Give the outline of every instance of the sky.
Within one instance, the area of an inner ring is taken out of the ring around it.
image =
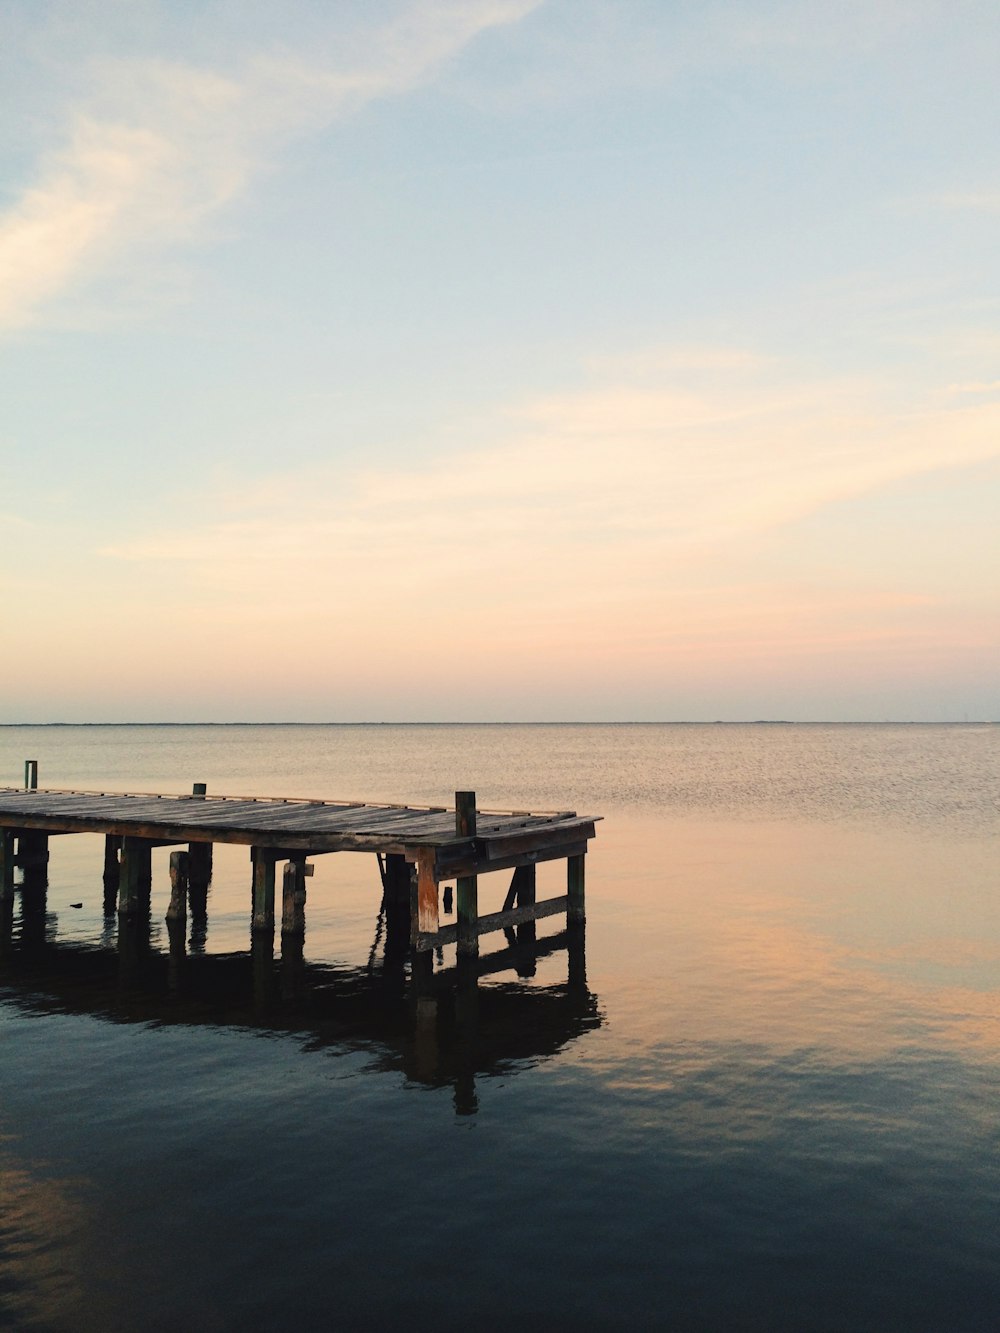
[[[0,721],[969,720],[1000,718],[1000,9],[993,0],[420,0],[6,0],[0,14],[0,498]]]

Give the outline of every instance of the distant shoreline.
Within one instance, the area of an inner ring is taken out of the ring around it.
[[[300,728],[441,727],[632,727],[689,726],[694,727],[717,726],[847,727],[860,726],[966,726],[975,727],[1000,725],[1000,719],[946,719],[934,721],[894,720],[851,720],[847,721],[817,720],[805,721],[784,719],[723,720],[520,721],[237,721],[188,721],[0,722],[2,729],[81,728],[170,728],[209,727]]]

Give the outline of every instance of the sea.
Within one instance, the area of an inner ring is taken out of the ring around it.
[[[54,836],[42,913],[16,903],[0,947],[0,1327],[17,1330],[616,1329],[987,1332],[1000,1320],[1000,725],[691,724],[0,726],[0,786],[22,786],[25,759],[37,760],[41,787],[115,791],[271,795],[451,805],[456,790],[475,790],[481,809],[572,810],[601,819],[586,862],[586,935],[567,948],[562,917],[539,922],[535,948],[484,935],[482,957],[505,950],[514,964],[453,985],[454,948],[435,959],[441,989],[418,988],[398,950],[388,949],[377,858],[352,852],[317,857],[307,887],[305,944],[251,948],[249,849],[217,846],[207,909],[172,941],[165,924],[169,848],[155,850],[149,924],[128,939],[105,909],[101,836]],[[480,912],[499,908],[510,872],[480,878]],[[539,866],[539,898],[565,892],[565,862]]]

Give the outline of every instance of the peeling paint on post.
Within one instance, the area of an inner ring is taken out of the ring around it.
[[[435,872],[436,855],[434,848],[420,848],[416,854],[417,873],[416,896],[416,910],[413,920],[413,933],[437,933],[439,924],[439,901],[438,884]]]

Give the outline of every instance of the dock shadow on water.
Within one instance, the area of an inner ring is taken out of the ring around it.
[[[295,1039],[304,1051],[329,1055],[367,1053],[371,1072],[402,1074],[404,1087],[452,1088],[456,1114],[473,1116],[477,1112],[476,1080],[517,1073],[518,1066],[543,1061],[601,1022],[600,1004],[586,983],[585,925],[577,923],[539,940],[531,926],[508,932],[506,947],[434,972],[426,955],[410,955],[387,938],[362,967],[308,960],[304,932],[283,934],[277,947],[272,937],[254,934],[249,950],[219,954],[201,952],[202,922],[168,922],[168,950],[153,946],[149,906],[137,917],[109,917],[104,944],[63,943],[47,934],[43,883],[19,894],[20,910],[9,899],[0,926],[0,984],[6,1001],[26,1013],[83,1015],[115,1023],[232,1027],[266,1036],[281,1035]],[[558,955],[564,959],[567,979],[562,984],[529,985],[539,960]],[[484,987],[484,977],[500,980]]]
[[[185,1231],[200,1194],[210,1193],[214,1215],[245,1193],[247,1153],[234,1147],[232,1121],[241,1119],[241,1104],[263,1100],[287,1122],[301,1115],[311,1140],[302,1160],[289,1165],[294,1177],[325,1155],[324,1129],[336,1139],[351,1133],[359,1087],[371,1086],[378,1107],[366,1132],[376,1159],[414,1114],[405,1104],[421,1093],[434,1092],[428,1144],[442,1146],[441,1131],[478,1115],[480,1082],[510,1080],[554,1057],[603,1021],[598,998],[588,987],[583,922],[539,938],[534,921],[504,932],[502,947],[446,965],[443,952],[413,952],[385,900],[371,923],[372,943],[366,959],[351,963],[309,958],[305,926],[278,934],[247,930],[248,949],[209,952],[210,895],[205,884],[194,887],[190,914],[158,923],[145,891],[138,911],[120,915],[106,881],[104,926],[98,939],[60,939],[57,916],[47,910],[47,872],[43,862],[26,866],[0,904],[0,1004],[5,1022],[41,1019],[50,1032],[50,1060],[60,1041],[50,1025],[68,1025],[92,1047],[86,1080],[107,1081],[98,1095],[77,1089],[94,1118],[87,1146],[69,1145],[60,1171],[7,1136],[0,1108],[0,1326],[20,1329],[165,1327],[199,1304],[198,1276],[188,1272],[154,1294],[132,1249],[150,1241],[116,1218],[115,1265],[136,1290],[129,1296],[95,1256],[103,1247],[86,1166],[96,1138],[104,1140],[103,1159],[119,1135],[120,1169],[127,1174],[134,1155],[145,1160],[144,1181],[152,1195],[138,1209],[160,1232]],[[246,1327],[240,1301],[214,1300],[200,1307],[199,1328]],[[147,1098],[169,1122],[163,1160],[150,1165]],[[206,1136],[214,1153],[234,1151],[242,1158],[234,1180],[212,1179],[219,1167],[202,1156]],[[297,1201],[318,1228],[330,1204],[320,1186]],[[267,1326],[283,1326],[281,1282],[269,1279]],[[317,1118],[316,1069],[341,1068]],[[221,1087],[217,1068],[201,1068],[207,1050],[232,1068],[236,1084]],[[179,1173],[190,1180],[183,1212],[163,1177]],[[288,1317],[288,1325],[318,1326],[316,1310]],[[349,1326],[361,1321],[358,1292],[347,1298]],[[152,1035],[171,1044],[167,1061],[147,1045]],[[295,1096],[301,1081],[310,1085],[311,1110]],[[263,1212],[259,1180],[250,1193],[255,1214]],[[374,1167],[370,1187],[380,1196],[387,1184]],[[352,1093],[349,1103],[337,1102],[337,1082]],[[316,1287],[306,1304],[318,1299],[323,1277],[314,1272]],[[263,1125],[259,1149],[267,1154],[268,1126]],[[225,1288],[233,1279],[224,1270],[215,1277]],[[370,1226],[363,1207],[353,1220]],[[387,1116],[386,1097],[400,1103]]]

